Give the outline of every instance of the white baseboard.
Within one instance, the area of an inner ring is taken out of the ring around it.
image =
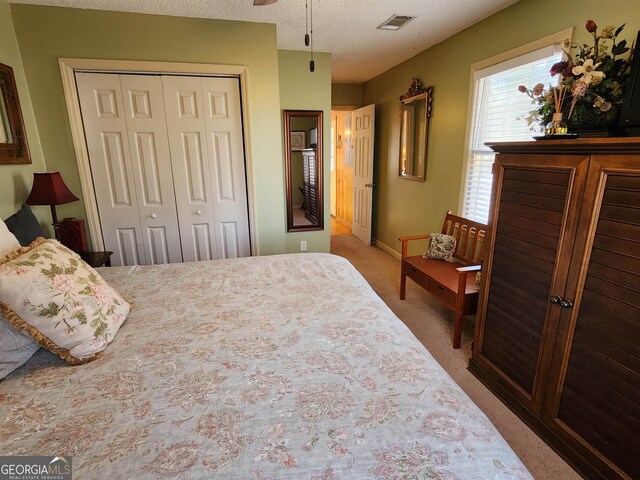
[[[391,255],[399,260],[402,258],[400,253],[397,252],[390,247],[386,245],[378,240],[374,238],[372,238],[374,244],[378,247],[387,253]]]

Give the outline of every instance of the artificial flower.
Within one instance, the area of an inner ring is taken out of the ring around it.
[[[568,62],[564,61],[561,61],[556,63],[551,67],[550,72],[551,76],[555,76],[564,72],[568,66]]]
[[[573,67],[572,72],[574,75],[578,76],[582,75],[582,77],[578,80],[588,85],[595,79],[599,79],[595,81],[597,82],[602,79],[606,76],[604,72],[596,70],[601,64],[601,62],[594,65],[593,59],[586,59],[583,64]]]
[[[617,40],[624,27],[605,26],[599,34],[597,24],[592,20],[587,20],[585,27],[592,35],[593,41],[592,45],[572,43],[568,38],[562,44],[564,58],[552,66],[549,73],[551,77],[559,77],[557,87],[550,85],[546,91],[539,83],[531,90],[524,86],[519,86],[517,90],[528,95],[535,109],[524,116],[534,130],[536,124],[542,127],[551,121],[553,113],[558,111],[558,103],[569,124],[591,125],[615,123],[618,113],[623,106],[626,86],[629,76],[630,66],[629,49],[626,40]],[[564,96],[557,97],[553,92],[565,94],[568,101],[563,105]]]
[[[532,91],[535,96],[540,96],[543,94],[544,90],[544,84],[540,83],[536,84],[538,85],[535,85]]]
[[[613,25],[606,25],[602,30],[601,34],[601,38],[606,39],[612,39],[614,35],[615,30],[615,26]]]
[[[580,81],[578,81],[573,83],[571,92],[574,97],[577,98],[584,97],[588,90],[588,84],[585,83]]]
[[[605,112],[611,109],[611,103],[606,101],[601,97],[597,97],[597,98],[593,105],[595,108],[599,108],[601,111]]]

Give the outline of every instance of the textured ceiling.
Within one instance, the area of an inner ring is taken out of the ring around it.
[[[314,50],[332,53],[332,81],[359,83],[368,80],[499,10],[513,4],[518,0],[313,0]],[[305,16],[305,0],[280,0],[273,5],[254,7],[251,0],[11,0],[9,2],[93,9],[260,22],[277,24],[278,49],[304,50]],[[398,31],[382,31],[375,28],[394,14],[418,17]]]

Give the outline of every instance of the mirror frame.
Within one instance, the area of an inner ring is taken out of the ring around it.
[[[432,86],[425,87],[419,79],[413,78],[412,83],[406,93],[400,96],[400,120],[398,174],[401,179],[417,181],[424,181],[426,177],[426,169],[428,154],[428,144],[429,118],[431,117],[432,101]],[[424,119],[425,123],[424,142],[424,148],[425,156],[423,165],[421,175],[410,175],[402,174],[402,166],[401,162],[402,154],[402,141],[403,121],[404,117],[403,112],[403,107],[407,104],[425,98],[425,115]]]
[[[3,103],[12,136],[12,142],[8,143],[0,143],[0,164],[30,164],[31,160],[19,100],[13,69],[10,66],[0,63],[0,91],[2,94],[0,99]]]
[[[324,230],[324,209],[323,180],[324,175],[323,148],[323,111],[319,110],[283,110],[284,124],[285,166],[287,217],[287,232],[319,231]],[[290,129],[292,117],[315,117],[317,125],[317,145],[316,149],[317,161],[317,169],[318,175],[317,179],[318,207],[318,224],[314,225],[294,225],[293,212],[293,194],[291,156]]]

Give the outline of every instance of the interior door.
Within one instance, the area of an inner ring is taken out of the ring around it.
[[[337,217],[337,178],[336,173],[337,169],[338,149],[336,138],[340,134],[338,128],[338,119],[339,113],[332,111],[331,120],[331,147],[330,170],[330,216]]]
[[[369,246],[371,243],[371,222],[372,214],[373,178],[374,136],[375,105],[372,104],[353,111],[352,115],[353,121],[353,141],[355,145],[355,156],[353,186],[353,216],[352,233]]]
[[[203,95],[205,128],[212,181],[212,198],[214,213],[214,230],[216,238],[217,258],[233,258],[251,255],[245,164],[239,82],[238,78],[201,77]]]
[[[238,80],[231,78],[164,76],[162,78],[178,214],[184,261],[195,261],[251,255],[250,251],[245,172]]]
[[[200,79],[195,77],[186,77],[168,76],[162,79],[175,189],[184,261],[210,260],[214,258],[217,250],[214,233],[213,214],[213,205],[211,201],[211,181],[209,160],[206,154],[207,150],[201,84]]]
[[[133,175],[138,202],[138,207],[143,245],[147,264],[158,264],[182,262],[182,255],[175,200],[165,116],[161,79],[156,76],[132,75],[120,75],[124,106],[133,170]]]
[[[181,261],[181,257],[170,165],[160,83],[153,77],[126,78],[124,90],[118,74],[76,73],[76,79],[94,185],[106,249],[114,252],[112,265],[130,265]],[[145,219],[140,218],[141,211]]]

